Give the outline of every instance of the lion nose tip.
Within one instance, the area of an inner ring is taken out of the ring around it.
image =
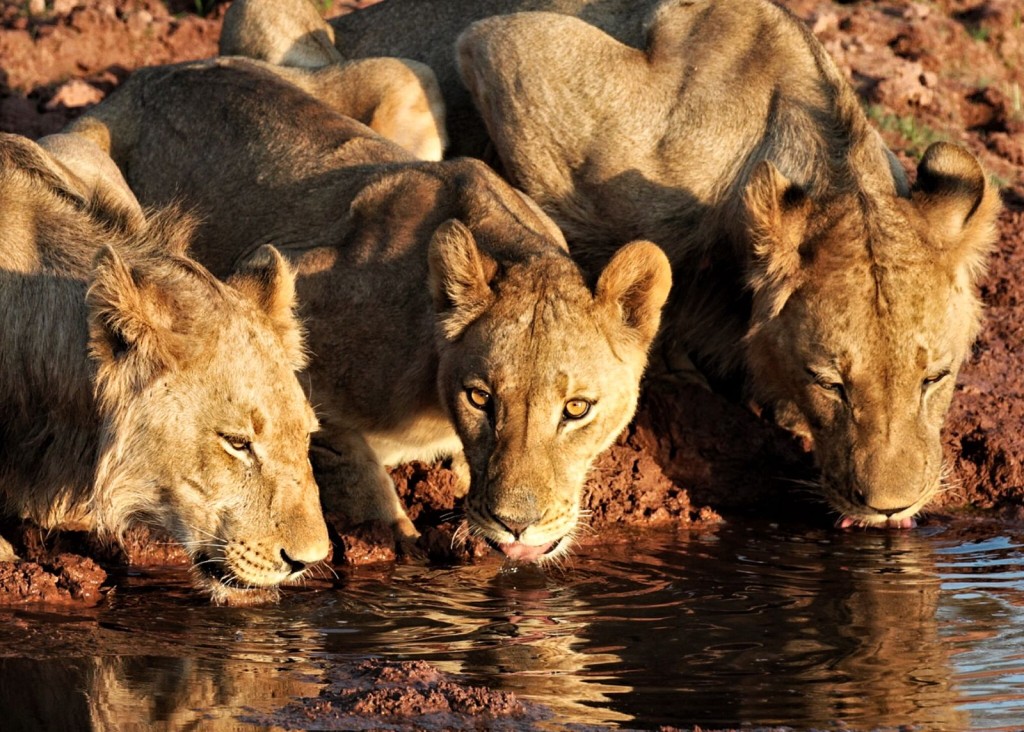
[[[528,527],[537,522],[540,517],[512,517],[496,513],[492,515],[496,521],[517,539]]]
[[[280,555],[282,559],[289,567],[292,573],[297,573],[302,571],[307,567],[308,563],[304,561],[292,558],[283,547],[280,551]]]

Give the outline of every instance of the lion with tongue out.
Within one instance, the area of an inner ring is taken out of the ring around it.
[[[267,65],[239,57],[139,70],[108,99],[75,122],[72,129],[107,148],[141,201],[150,206],[172,200],[197,209],[201,219],[193,254],[215,271],[227,275],[272,240],[297,273],[296,288],[313,354],[303,380],[319,413],[320,430],[312,438],[311,459],[326,509],[342,511],[355,522],[374,520],[390,525],[399,539],[412,542],[418,534],[402,507],[385,466],[459,453],[469,528],[510,557],[530,562],[566,551],[577,523],[583,481],[595,457],[625,428],[636,407],[640,381],[671,283],[669,262],[658,246],[644,240],[625,244],[591,282],[569,256],[561,232],[541,210],[478,161],[424,162],[312,97]]]

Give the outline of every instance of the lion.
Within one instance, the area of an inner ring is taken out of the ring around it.
[[[635,410],[641,377],[671,282],[669,263],[659,248],[645,240],[626,243],[590,283],[569,256],[559,229],[527,197],[511,188],[479,161],[424,162],[287,83],[261,63],[237,57],[137,71],[115,94],[71,125],[72,130],[106,144],[143,204],[156,206],[179,198],[202,218],[194,252],[215,274],[227,275],[262,245],[273,241],[299,274],[296,285],[314,356],[305,375],[322,422],[311,453],[326,507],[359,522],[376,519],[390,525],[406,547],[419,535],[399,501],[385,466],[455,455],[469,526],[510,558],[525,561],[553,559],[568,550],[578,521],[581,488],[591,463],[627,425]]]
[[[253,3],[246,0],[236,0],[226,11],[218,52],[223,56],[239,55],[270,63],[277,73],[340,112],[361,122],[425,160],[441,160],[447,143],[444,104],[436,77],[428,65],[411,60],[392,58],[372,58],[346,61],[333,45],[334,35],[310,0],[277,0]],[[302,71],[295,73],[288,67],[297,67]]]
[[[994,238],[999,199],[974,156],[958,145],[938,142],[925,151],[913,187],[864,114],[852,89],[814,36],[790,13],[764,0],[671,0],[625,4],[619,0],[477,0],[458,3],[391,1],[330,21],[344,56],[396,54],[434,64],[445,95],[454,139],[476,141],[478,119],[465,111],[456,65],[509,179],[537,201],[562,229],[585,270],[602,266],[624,238],[643,237],[662,245],[672,262],[677,284],[667,306],[661,342],[668,364],[685,365],[690,358],[714,381],[745,379],[753,397],[814,446],[822,493],[839,516],[838,525],[884,525],[908,528],[944,483],[940,434],[960,367],[980,326],[980,306],[976,289]],[[469,20],[512,10],[556,10],[491,16],[471,24]],[[653,9],[644,23],[639,7]]]
[[[318,423],[295,374],[306,363],[302,332],[294,313],[294,274],[275,249],[262,248],[224,284],[184,254],[194,224],[171,209],[145,217],[117,169],[91,141],[73,135],[45,138],[38,144],[13,134],[0,134],[0,210],[4,212],[0,241],[0,487],[7,514],[31,520],[46,528],[92,529],[118,539],[133,521],[159,525],[183,545],[192,561],[196,584],[219,603],[245,604],[273,599],[280,583],[292,581],[327,555],[330,545],[308,456],[308,442]],[[3,560],[17,559],[9,543],[3,542]]]

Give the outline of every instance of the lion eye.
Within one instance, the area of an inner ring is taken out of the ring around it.
[[[847,398],[845,388],[843,384],[839,382],[826,382],[820,381],[816,383],[820,388],[833,394],[841,401],[845,403]]]
[[[838,381],[832,381],[825,377],[818,374],[810,369],[806,369],[807,372],[814,380],[815,385],[822,390],[830,392],[835,395],[840,399],[846,401],[846,392],[844,384]]]
[[[471,405],[478,409],[483,409],[487,408],[491,400],[491,395],[486,391],[482,389],[473,387],[466,390],[467,398]]]
[[[244,437],[237,435],[222,434],[219,436],[229,447],[238,452],[251,452],[252,444],[250,440]]]
[[[563,411],[563,419],[577,420],[582,418],[587,415],[591,407],[591,402],[584,399],[572,399],[565,403]]]
[[[933,385],[945,379],[950,373],[950,369],[943,369],[935,374],[924,379],[921,385],[925,388]]]

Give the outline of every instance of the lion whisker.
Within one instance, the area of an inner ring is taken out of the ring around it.
[[[326,560],[322,560],[310,566],[307,571],[311,572],[316,571],[321,573],[320,576],[325,579],[328,578],[328,573],[333,576],[334,579],[339,579],[340,577],[336,570]]]

